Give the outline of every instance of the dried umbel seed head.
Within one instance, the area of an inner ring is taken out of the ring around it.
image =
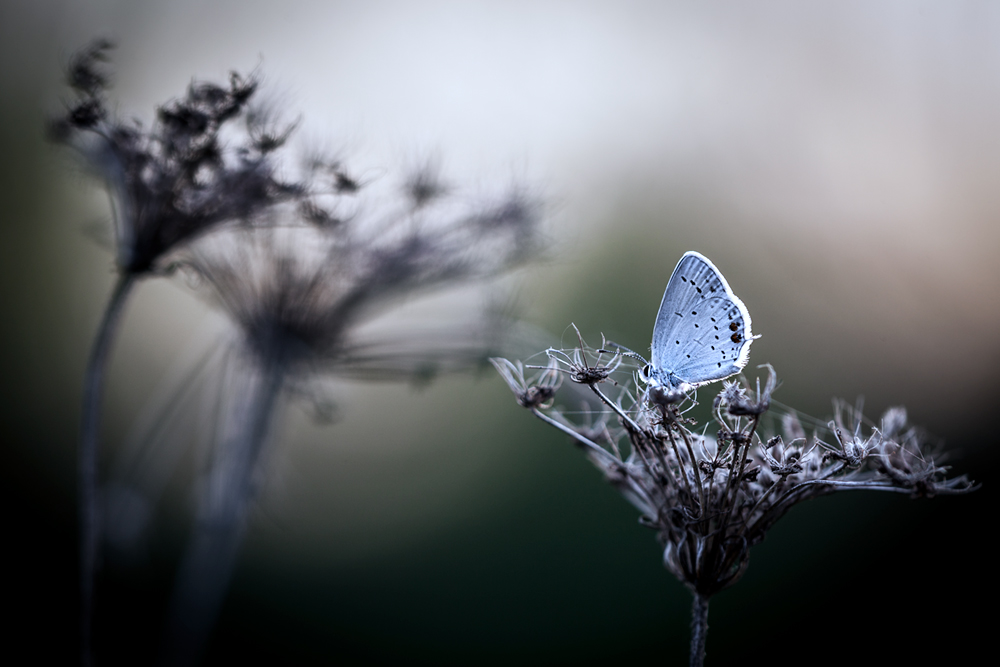
[[[669,406],[674,406],[682,402],[687,398],[687,394],[680,389],[671,388],[657,385],[653,386],[648,389],[646,399],[649,405],[656,407],[662,411]]]
[[[756,384],[756,392],[752,393],[743,385],[739,382],[726,382],[723,389],[714,400],[713,404],[716,410],[723,406],[728,414],[732,416],[758,416],[764,413],[769,409],[771,396],[777,385],[776,375],[770,365],[764,365],[769,371],[763,391],[760,386],[760,379],[758,378]]]
[[[566,373],[572,382],[592,386],[607,381],[615,370],[619,368],[624,357],[620,352],[609,352],[603,348],[607,346],[607,341],[602,337],[602,346],[596,350],[589,349],[585,344],[579,331],[574,324],[570,324],[577,336],[580,346],[569,353],[559,349],[549,348],[546,353],[550,360],[550,364],[560,371]],[[592,364],[588,359],[588,353],[595,358]],[[606,354],[609,358],[606,363],[602,363]]]
[[[258,114],[252,114],[250,105],[258,90],[258,80],[233,73],[228,83],[193,82],[185,95],[159,107],[154,124],[147,130],[137,121],[119,119],[110,111],[107,96],[110,77],[104,70],[111,44],[101,39],[74,56],[67,70],[67,80],[77,96],[64,113],[50,123],[52,138],[77,149],[92,169],[106,182],[114,206],[117,262],[122,273],[144,274],[156,271],[169,252],[227,222],[255,221],[270,213],[274,207],[304,197],[314,184],[284,181],[279,175],[278,151],[291,133],[291,125],[284,131],[265,131]]]
[[[697,594],[706,598],[738,581],[748,564],[750,548],[764,538],[766,531],[796,503],[843,489],[869,489],[924,495],[963,493],[976,488],[966,477],[946,478],[946,470],[932,463],[931,452],[917,430],[906,425],[904,411],[894,407],[882,418],[883,430],[865,427],[858,411],[840,404],[835,420],[809,437],[794,412],[781,414],[782,433],[763,433],[761,417],[771,408],[771,396],[778,384],[772,367],[764,366],[766,377],[753,383],[753,392],[741,381],[726,383],[713,402],[718,436],[698,435],[706,430],[688,417],[680,418],[679,406],[689,397],[679,388],[641,385],[641,377],[619,363],[601,367],[600,381],[617,383],[621,390],[614,400],[599,391],[596,383],[588,385],[601,402],[596,412],[581,420],[578,409],[563,412],[558,395],[541,405],[526,394],[531,384],[518,375],[520,362],[493,360],[521,404],[583,446],[590,459],[641,513],[641,523],[654,529],[663,544],[664,565]],[[576,379],[594,371],[587,359],[599,355],[581,344],[581,348],[545,352],[560,371]],[[595,422],[602,425],[599,435],[589,426]],[[546,385],[546,399],[557,386]]]
[[[561,374],[553,363],[529,379],[525,378],[523,365],[519,362],[514,363],[502,358],[491,358],[490,361],[501,375],[514,394],[517,402],[521,407],[532,409],[546,408],[551,407],[551,403],[562,380]]]
[[[96,340],[88,368],[81,445],[83,636],[86,645],[98,546],[97,433],[103,370],[120,312],[131,287],[142,277],[179,270],[197,277],[201,287],[230,318],[237,332],[217,409],[220,414],[193,539],[181,569],[173,602],[174,640],[184,655],[168,656],[166,662],[193,665],[227,586],[275,421],[287,395],[305,393],[328,377],[424,383],[438,373],[480,367],[502,342],[511,319],[464,315],[426,334],[395,323],[392,332],[376,340],[364,325],[391,312],[402,300],[453,287],[484,283],[533,259],[541,249],[539,204],[524,188],[512,187],[483,203],[455,197],[430,168],[410,173],[403,188],[380,189],[329,157],[315,156],[297,171],[280,162],[296,124],[282,124],[278,111],[258,105],[258,79],[233,74],[226,83],[194,82],[182,97],[161,104],[150,127],[116,118],[107,100],[108,77],[104,70],[110,43],[97,42],[74,58],[66,75],[76,98],[52,125],[52,137],[77,149],[106,183],[115,212],[118,282]],[[557,371],[545,372],[529,387],[519,368],[521,404],[538,410],[548,405],[561,378]]]

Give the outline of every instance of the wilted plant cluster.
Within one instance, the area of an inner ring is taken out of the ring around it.
[[[702,664],[709,597],[738,581],[748,566],[751,547],[763,540],[768,529],[796,503],[844,489],[893,491],[919,497],[969,492],[975,486],[964,476],[949,478],[936,450],[919,429],[908,424],[905,408],[888,409],[878,424],[867,423],[860,410],[838,402],[835,419],[808,432],[794,411],[782,410],[779,419],[770,414],[777,379],[771,366],[763,366],[764,377],[750,386],[744,380],[726,381],[712,403],[712,423],[700,424],[688,415],[695,402],[693,394],[674,388],[645,383],[631,362],[629,351],[587,348],[581,337],[579,347],[569,350],[548,349],[545,367],[493,358],[493,363],[515,395],[517,403],[572,438],[612,485],[640,512],[640,523],[654,530],[662,546],[664,566],[694,593],[691,664]]]
[[[540,248],[537,204],[523,189],[511,188],[487,201],[463,201],[430,164],[411,170],[395,186],[385,178],[359,178],[336,159],[314,153],[294,161],[287,145],[296,124],[280,122],[279,105],[258,104],[259,79],[232,74],[227,84],[192,82],[185,96],[158,107],[152,126],[116,116],[109,101],[106,62],[111,44],[100,40],[71,59],[67,79],[76,96],[49,126],[53,139],[75,148],[105,185],[113,207],[118,278],[94,343],[86,375],[80,449],[80,472],[84,661],[89,660],[94,583],[102,531],[97,464],[100,404],[105,368],[125,304],[139,279],[183,272],[193,277],[198,290],[227,314],[236,327],[235,352],[219,408],[210,465],[200,493],[195,532],[177,577],[166,660],[187,663],[196,660],[223,598],[256,490],[282,398],[330,375],[397,381],[428,379],[438,372],[470,367],[493,354],[503,324],[495,320],[478,326],[449,323],[430,337],[402,331],[379,341],[359,334],[359,327],[414,295],[496,277],[533,257]]]

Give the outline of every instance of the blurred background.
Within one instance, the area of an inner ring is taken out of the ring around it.
[[[994,588],[986,544],[996,505],[995,395],[1000,359],[1000,6],[989,2],[284,2],[5,1],[0,10],[0,282],[5,551],[17,624],[7,627],[9,648],[24,645],[41,658],[75,659],[77,596],[75,447],[84,363],[113,279],[112,255],[91,233],[110,219],[106,197],[67,152],[45,142],[43,122],[66,98],[60,71],[72,53],[99,35],[113,39],[114,97],[121,113],[151,121],[156,105],[182,93],[193,78],[222,80],[230,70],[261,72],[270,93],[299,122],[298,143],[334,149],[370,178],[392,178],[426,155],[440,160],[444,176],[470,197],[499,182],[526,183],[546,200],[551,260],[510,279],[528,322],[571,344],[565,329],[574,321],[591,343],[607,337],[645,352],[662,290],[680,254],[692,248],[711,257],[749,308],[757,334],[750,365],[771,362],[784,382],[775,397],[812,416],[829,418],[832,398],[864,398],[869,417],[899,403],[953,452],[949,463],[985,484],[975,495],[911,501],[897,494],[839,494],[796,507],[755,550],[744,581],[712,600],[709,663],[765,656],[777,663],[969,660],[984,644]],[[498,376],[445,378],[423,388],[345,383],[336,387],[336,423],[317,425],[300,405],[287,414],[268,480],[206,663],[268,658],[296,664],[683,662],[687,657],[689,594],[662,567],[654,535],[637,524],[636,514],[565,439],[518,408]],[[146,664],[154,659],[169,589],[193,509],[189,456],[180,462],[139,552],[106,558],[98,606],[97,651],[106,664]],[[110,477],[121,442],[185,355],[219,325],[216,317],[178,282],[144,283],[132,301],[113,361],[106,400],[103,474]]]

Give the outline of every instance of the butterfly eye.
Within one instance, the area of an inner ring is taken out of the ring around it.
[[[644,382],[649,380],[651,370],[651,366],[648,364],[643,367],[640,371],[641,378]]]

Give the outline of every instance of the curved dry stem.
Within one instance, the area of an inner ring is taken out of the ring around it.
[[[224,412],[221,436],[214,445],[215,450],[193,537],[184,556],[174,589],[165,649],[165,664],[197,664],[222,605],[234,568],[247,523],[247,515],[256,493],[256,479],[286,377],[286,367],[279,361],[273,361],[260,368],[255,368],[245,383],[234,383],[236,390]]]
[[[91,350],[85,375],[82,405],[81,426],[78,455],[80,531],[81,605],[81,661],[83,665],[90,665],[95,582],[99,555],[100,515],[97,496],[100,413],[105,373],[113,342],[128,297],[136,281],[136,274],[124,272],[119,275],[105,310]]]
[[[621,419],[629,424],[633,429],[638,430],[640,428],[620,407],[602,392],[593,383],[589,386],[601,400],[603,402],[615,412]]]
[[[586,448],[588,452],[596,456],[604,463],[609,464],[616,461],[611,454],[591,440],[569,427],[546,415],[536,408],[531,411],[536,417],[558,429],[571,437]]]

